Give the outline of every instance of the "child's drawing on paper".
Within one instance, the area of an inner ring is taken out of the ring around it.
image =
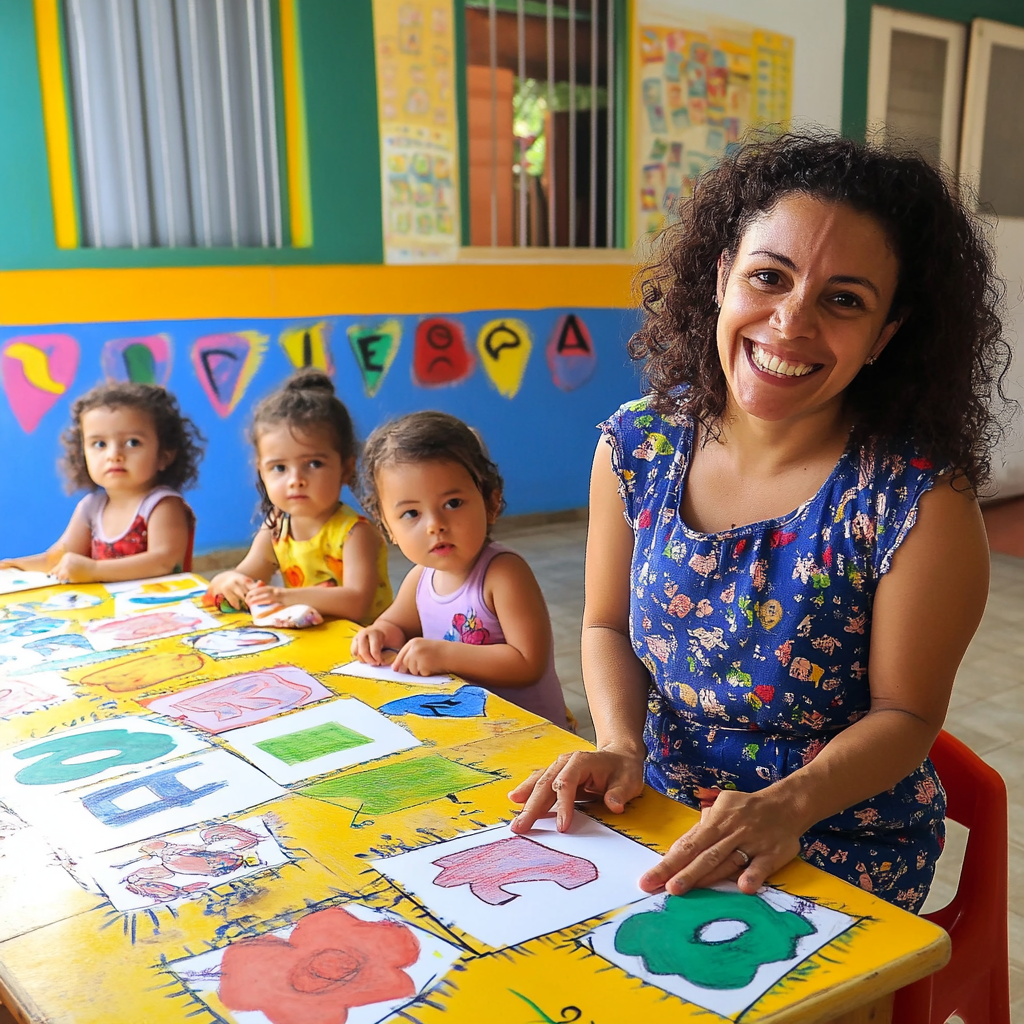
[[[40,609],[51,611],[76,611],[101,604],[103,600],[101,596],[80,591],[62,589],[51,595],[44,601],[39,604]]]
[[[38,710],[59,703],[74,695],[67,681],[56,672],[35,673],[31,678],[20,678],[0,675],[0,719],[4,719]]]
[[[263,721],[280,713],[334,695],[322,683],[295,666],[281,665],[210,682],[168,695],[143,701],[151,711],[171,717],[185,720],[212,733],[218,733]]]
[[[84,629],[97,650],[110,650],[145,641],[154,640],[196,631],[215,628],[218,622],[208,614],[187,601],[154,610],[106,620],[93,620],[84,624]]]
[[[741,893],[733,883],[726,882],[710,889],[693,890],[680,897],[662,894],[641,901],[592,931],[583,944],[636,978],[734,1020],[788,973],[855,923],[856,919],[776,889],[764,888],[755,897]]]
[[[53,586],[58,582],[43,571],[25,571],[14,568],[0,568],[0,594],[7,594]]]
[[[179,574],[166,579],[144,581],[135,586],[125,589],[118,588],[115,592],[115,617],[120,618],[124,616],[177,604],[193,598],[201,598],[207,590],[206,582],[190,574]]]
[[[248,1024],[374,1024],[390,1017],[435,986],[463,951],[390,912],[348,903],[312,912],[294,926],[234,942],[228,946],[169,964],[167,969],[200,998],[215,994],[220,1002]]]
[[[656,853],[577,811],[567,832],[558,833],[551,818],[539,821],[528,837],[516,837],[507,826],[485,829],[374,862],[373,867],[415,895],[443,921],[495,948],[515,945],[643,899],[636,880],[660,859]],[[517,838],[528,838],[525,844],[516,843]]]
[[[203,654],[216,659],[224,659],[262,653],[291,642],[292,637],[267,629],[245,626],[223,629],[193,637],[185,637],[181,642],[187,644]]]
[[[134,847],[121,848],[97,857],[86,858],[79,864],[82,872],[91,876],[116,909],[125,913],[180,901],[242,877],[287,863],[289,859],[260,817],[236,823],[222,823],[191,832],[149,840]]]

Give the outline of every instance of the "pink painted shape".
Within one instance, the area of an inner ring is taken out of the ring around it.
[[[0,719],[9,717],[20,712],[28,711],[60,699],[59,695],[52,693],[49,687],[44,688],[28,680],[9,678],[0,683]]]
[[[200,384],[218,415],[225,418],[233,411],[238,395],[240,382],[244,377],[252,350],[252,341],[241,334],[226,333],[207,336],[197,339],[192,348],[191,355],[193,366]]]
[[[172,353],[168,336],[159,334],[150,336],[115,339],[105,341],[101,354],[101,365],[105,378],[109,380],[128,381],[128,376],[123,363],[123,354],[127,348],[133,345],[144,345],[152,352],[156,366],[157,383],[166,386],[170,376],[172,361]]]
[[[151,711],[184,720],[214,734],[263,721],[281,712],[333,696],[332,692],[317,680],[295,666],[281,665],[218,680],[143,702]]]
[[[537,881],[552,881],[565,889],[574,889],[598,879],[598,869],[588,860],[555,850],[523,837],[514,836],[483,846],[470,848],[432,862],[443,869],[433,884],[448,888],[467,884],[474,896],[491,905],[502,905],[517,899],[519,894],[509,893],[503,887],[513,883]]]
[[[6,340],[0,350],[0,377],[12,411],[21,428],[27,433],[33,432],[45,414],[65,395],[75,379],[79,360],[79,344],[72,336],[64,334],[40,334],[13,337]],[[6,353],[15,344],[26,345],[39,351],[45,362],[46,376],[65,389],[59,394],[39,388],[30,382],[24,362]]]

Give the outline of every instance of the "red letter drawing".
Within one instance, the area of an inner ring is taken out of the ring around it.
[[[514,883],[537,881],[553,881],[565,889],[575,889],[597,879],[599,870],[589,860],[560,852],[523,837],[509,837],[487,845],[464,850],[432,862],[443,870],[434,880],[435,885],[447,888],[468,884],[474,896],[491,905],[503,905],[518,898],[518,894],[506,892],[504,886]]]

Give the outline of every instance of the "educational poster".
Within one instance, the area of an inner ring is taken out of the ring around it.
[[[635,978],[733,1020],[799,964],[858,922],[856,918],[766,886],[755,897],[741,893],[734,883],[724,882],[713,888],[694,890],[681,897],[661,894],[634,904],[594,930],[583,942],[588,947]]]
[[[682,11],[666,0],[637,0],[633,67],[631,181],[629,202],[635,239],[655,233],[676,215],[678,200],[691,194],[698,174],[740,140],[746,129],[754,125],[783,124],[791,117],[793,38],[713,15]]]
[[[442,921],[454,925],[494,948],[513,946],[645,898],[636,880],[661,860],[659,855],[580,812],[576,812],[566,833],[557,833],[553,817],[539,820],[528,836],[513,834],[508,826],[481,830],[451,840],[372,862],[374,867],[423,901]]]
[[[449,262],[454,259],[460,240],[458,156],[458,130],[455,99],[453,10],[451,0],[373,0],[381,154],[382,200],[385,259],[387,263]]]

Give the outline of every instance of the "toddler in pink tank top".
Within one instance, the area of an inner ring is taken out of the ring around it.
[[[435,411],[406,415],[375,430],[366,443],[363,467],[364,505],[414,565],[392,605],[353,639],[352,654],[364,663],[381,665],[396,651],[392,668],[418,675],[454,673],[562,727],[572,727],[555,668],[551,623],[542,593],[528,564],[517,554],[489,539],[490,528],[504,507],[502,479],[475,432],[455,417]]]

